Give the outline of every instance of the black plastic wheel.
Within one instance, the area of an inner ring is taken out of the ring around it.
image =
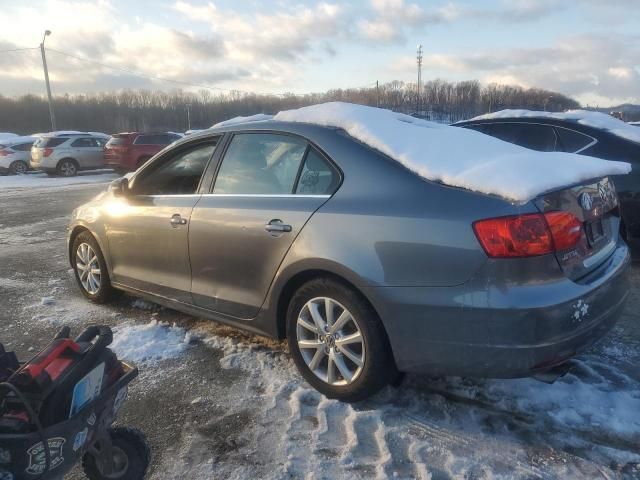
[[[101,467],[92,454],[88,453],[84,455],[82,464],[85,475],[91,480],[111,480],[115,479],[122,480],[142,480],[146,473],[151,460],[151,452],[146,438],[142,432],[136,429],[128,427],[114,427],[109,430],[114,456],[114,467],[112,473],[108,475],[103,474]]]
[[[361,294],[342,282],[329,278],[319,278],[303,285],[294,295],[290,302],[287,314],[287,335],[290,352],[298,369],[307,382],[325,396],[347,402],[360,401],[372,395],[393,381],[398,374],[386,333],[377,314]]]
[[[90,232],[84,231],[77,235],[73,242],[71,254],[72,254],[72,264],[76,280],[81,291],[85,297],[95,303],[102,304],[106,303],[113,299],[120,292],[112,287],[105,259],[97,242]]]

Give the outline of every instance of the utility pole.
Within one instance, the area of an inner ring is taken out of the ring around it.
[[[376,107],[380,108],[379,107],[379,81],[376,81]]]
[[[47,65],[44,45],[46,37],[51,34],[51,30],[46,30],[44,33],[43,39],[40,45],[44,71],[45,80],[47,92],[49,108],[51,124],[52,131],[57,131],[55,116],[53,107],[51,91]]]
[[[417,101],[416,108],[418,114],[420,112],[421,102],[421,94],[422,70],[423,48],[422,44],[417,45],[417,69],[418,67],[417,76]]]
[[[188,129],[186,130],[191,130],[190,113],[190,107],[191,105],[187,103],[186,105],[187,113]]]

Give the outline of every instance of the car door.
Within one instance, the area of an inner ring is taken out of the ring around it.
[[[301,137],[279,133],[256,132],[233,134],[219,168],[211,194],[204,194],[193,211],[189,234],[189,246],[192,274],[192,295],[196,305],[236,318],[253,319],[260,310],[276,271],[294,240],[312,214],[326,201],[339,185],[340,175],[335,166],[314,147]]]
[[[198,190],[203,173],[217,145],[217,139],[208,139],[171,150],[144,167],[132,178],[128,195],[117,198],[105,210],[105,225],[109,246],[109,252],[113,281],[126,286],[183,302],[191,303],[191,270],[189,261],[188,242],[189,222],[193,208],[200,197]]]

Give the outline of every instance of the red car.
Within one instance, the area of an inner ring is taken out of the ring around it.
[[[183,137],[178,134],[170,132],[147,133],[133,132],[124,133],[114,134],[104,148],[104,156],[106,165],[112,168],[119,173],[134,171],[166,146]]]

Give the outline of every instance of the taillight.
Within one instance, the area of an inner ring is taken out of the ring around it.
[[[13,152],[9,150],[0,150],[0,156],[7,156],[11,154]]]
[[[568,212],[556,211],[545,213],[545,218],[549,226],[553,239],[556,252],[566,250],[573,247],[578,243],[582,236],[582,224],[574,215]]]
[[[43,151],[43,156],[46,157],[47,157],[53,153],[53,149],[51,148],[45,148]]]
[[[575,246],[581,238],[582,232],[582,227],[578,219],[572,214],[568,212],[548,212],[544,214],[528,214],[490,219],[478,221],[473,224],[474,231],[483,248],[489,257],[498,258],[527,257],[552,253],[558,250],[564,250]]]

